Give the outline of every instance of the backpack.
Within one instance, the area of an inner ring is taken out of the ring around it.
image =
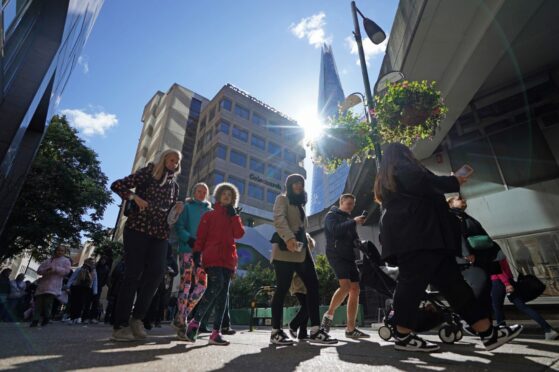
[[[90,288],[92,284],[93,281],[91,271],[82,267],[79,272],[76,281],[76,285],[82,287]]]

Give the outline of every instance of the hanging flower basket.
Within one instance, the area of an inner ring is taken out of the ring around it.
[[[378,123],[378,131],[384,142],[400,142],[409,146],[421,139],[432,138],[438,129],[448,110],[439,91],[435,87],[435,82],[419,81],[404,81],[390,84],[384,95],[375,97],[376,103],[374,114]]]
[[[350,110],[346,113],[340,113],[337,119],[329,119],[329,125],[323,129],[322,135],[313,141],[309,143],[312,154],[312,159],[314,163],[323,167],[328,172],[332,172],[340,166],[344,161],[348,162],[355,158],[360,159],[368,155],[369,151],[374,149],[371,138],[371,129],[369,123],[361,120],[354,114]]]

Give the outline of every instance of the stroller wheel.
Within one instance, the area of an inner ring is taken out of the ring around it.
[[[458,329],[460,330],[456,331],[455,336],[455,342],[456,342],[460,341],[463,337],[464,334],[463,334],[462,330]]]
[[[386,326],[383,326],[378,329],[378,333],[382,340],[383,339],[384,341],[388,341],[393,337],[392,332],[390,328]]]
[[[448,325],[445,325],[439,329],[439,338],[445,343],[450,344],[454,343],[457,339],[457,335],[454,331],[452,326]]]

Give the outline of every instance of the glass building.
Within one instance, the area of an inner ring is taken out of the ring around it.
[[[319,114],[323,121],[336,116],[338,112],[338,106],[344,101],[345,97],[336,66],[331,45],[324,44],[322,47],[321,58],[321,64],[319,80],[319,87],[318,108]],[[327,174],[322,167],[315,165],[313,168],[313,176],[311,202],[310,210],[311,214],[315,214],[329,207],[337,201],[339,197],[343,192],[349,172],[349,166],[344,163],[331,174]]]

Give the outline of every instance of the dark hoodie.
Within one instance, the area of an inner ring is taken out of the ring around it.
[[[356,222],[349,214],[341,210],[337,207],[333,206],[326,216],[325,221],[326,249],[326,254],[329,259],[339,259],[353,261],[356,259],[354,249],[354,241],[359,238],[356,229]]]
[[[229,188],[233,190],[233,198],[232,205],[236,208],[238,201],[238,189],[229,183],[222,183],[217,186],[214,193],[216,200],[213,210],[206,213],[202,216],[196,235],[196,239],[193,251],[202,253],[202,263],[205,268],[212,267],[221,267],[236,271],[238,258],[235,243],[235,239],[240,239],[245,233],[240,216],[237,214],[230,216],[226,207],[222,206],[218,201],[220,195],[224,188]]]

